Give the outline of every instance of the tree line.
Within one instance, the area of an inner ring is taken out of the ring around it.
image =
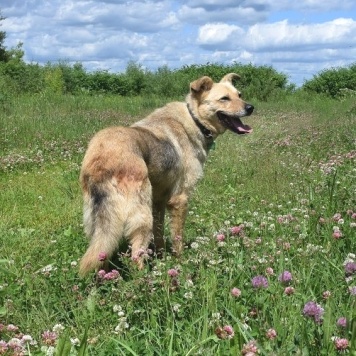
[[[43,65],[36,63],[25,63],[24,58],[24,53],[21,42],[16,47],[8,49],[3,45],[7,34],[0,30],[0,95],[16,95],[24,93],[81,94],[114,94],[124,96],[147,95],[155,95],[171,97],[180,97],[186,94],[191,81],[206,74],[216,81],[229,72],[234,72],[242,75],[238,86],[247,97],[265,101],[283,93],[291,93],[297,90],[293,83],[289,83],[288,77],[271,66],[257,66],[250,64],[244,65],[240,63],[227,64],[211,63],[196,65],[184,66],[178,69],[171,69],[166,66],[161,67],[154,71],[144,69],[139,63],[129,62],[124,72],[118,73],[112,73],[106,70],[87,71],[81,63],[71,64],[65,61],[60,61]],[[356,62],[349,66],[325,70],[315,75],[311,80],[305,81],[300,90],[322,94],[336,98],[356,91]],[[0,15],[0,22],[5,19]]]

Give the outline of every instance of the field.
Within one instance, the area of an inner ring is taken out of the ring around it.
[[[78,262],[88,246],[82,227],[82,200],[78,180],[80,166],[89,138],[101,128],[116,124],[128,125],[166,102],[157,98],[107,96],[24,95],[0,101],[0,284],[0,355],[307,355],[356,354],[356,113],[355,98],[337,100],[298,92],[270,102],[261,102],[248,98],[257,108],[247,121],[255,130],[250,136],[242,137],[227,133],[218,139],[205,168],[205,176],[198,186],[191,202],[185,230],[185,252],[179,261],[168,252],[162,260],[151,257],[145,271],[137,271],[125,250],[121,251],[116,273],[79,279]]]

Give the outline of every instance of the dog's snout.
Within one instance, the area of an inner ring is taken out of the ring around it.
[[[252,114],[253,110],[254,110],[254,106],[250,104],[246,104],[245,107],[245,109],[248,115]]]

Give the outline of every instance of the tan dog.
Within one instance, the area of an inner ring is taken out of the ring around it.
[[[252,114],[254,107],[242,101],[240,93],[232,84],[232,80],[240,77],[236,74],[230,73],[223,77],[219,83],[214,83],[211,78],[205,76],[191,83],[186,102],[174,102],[154,111],[151,115],[129,127],[111,127],[98,132],[90,142],[82,164],[80,179],[84,196],[84,220],[85,232],[90,238],[90,245],[80,263],[80,272],[82,276],[102,266],[99,255],[110,258],[118,248],[121,238],[126,237],[132,248],[132,258],[138,263],[139,267],[143,268],[143,255],[153,239],[157,251],[165,247],[163,232],[165,209],[169,211],[173,250],[177,255],[181,254],[183,246],[183,230],[188,204],[188,199],[197,182],[203,176],[203,166],[210,148],[216,137],[228,129],[238,134],[250,133],[252,129],[241,122],[240,118]]]

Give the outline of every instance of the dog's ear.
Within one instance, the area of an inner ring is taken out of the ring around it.
[[[233,81],[236,80],[241,79],[240,75],[239,75],[235,73],[230,73],[226,75],[221,79],[220,83],[227,82],[228,82],[232,84],[233,84]]]
[[[190,87],[192,94],[198,95],[205,91],[209,91],[212,87],[214,83],[212,79],[211,78],[207,76],[200,77],[202,78],[196,80],[191,83],[190,82]]]

